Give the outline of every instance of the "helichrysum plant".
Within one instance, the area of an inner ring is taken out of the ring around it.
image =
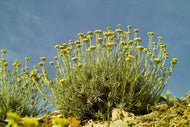
[[[7,111],[15,112],[22,117],[27,116],[36,116],[43,112],[46,108],[47,102],[44,102],[36,86],[40,84],[40,83],[39,79],[35,78],[34,80],[35,73],[37,76],[38,70],[36,69],[32,70],[29,74],[27,64],[30,60],[31,59],[27,57],[25,58],[26,62],[25,67],[21,69],[21,63],[17,60],[13,63],[13,67],[12,71],[8,70],[8,64],[4,58],[3,56],[6,54],[6,50],[1,50],[2,53],[0,63],[0,117],[1,119],[5,119]]]
[[[43,96],[56,108],[63,110],[70,116],[73,116],[80,120],[89,119],[109,120],[111,111],[114,107],[122,108],[127,111],[139,114],[146,113],[146,108],[147,104],[153,104],[158,100],[168,81],[172,73],[175,64],[177,64],[177,58],[173,58],[170,67],[166,67],[165,63],[169,56],[166,50],[166,45],[162,42],[162,37],[153,38],[154,34],[153,32],[148,32],[149,42],[147,47],[142,46],[143,41],[138,35],[139,30],[137,29],[131,30],[131,26],[128,26],[126,32],[120,28],[123,27],[119,24],[117,29],[113,31],[110,27],[107,27],[107,31],[97,30],[93,32],[91,31],[87,32],[87,35],[80,33],[78,34],[79,40],[74,41],[70,40],[68,44],[56,45],[57,52],[57,56],[54,57],[55,61],[50,62],[55,72],[56,77],[54,81],[50,80],[44,63],[45,58],[43,58],[39,65],[42,69],[43,75],[43,80],[50,90],[52,94],[49,96],[43,92],[43,86],[38,87]],[[130,34],[134,34],[133,38]]]

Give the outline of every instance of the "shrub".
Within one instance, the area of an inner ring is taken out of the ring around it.
[[[22,117],[27,115],[28,116],[36,116],[43,112],[46,108],[47,102],[43,102],[42,100],[41,93],[40,95],[36,86],[40,83],[36,83],[36,79],[35,81],[28,72],[27,62],[31,60],[30,59],[26,57],[26,63],[25,68],[21,69],[21,74],[19,70],[21,65],[21,64],[17,59],[13,64],[13,70],[10,72],[7,68],[8,64],[4,58],[3,59],[3,55],[7,52],[5,50],[1,50],[2,54],[0,64],[0,117],[1,119],[5,119],[7,111],[15,112]],[[33,70],[33,71],[32,75],[34,72],[37,73],[37,70]]]
[[[74,42],[70,39],[69,44],[56,45],[57,55],[54,59],[58,65],[54,66],[54,61],[50,62],[55,72],[56,77],[54,81],[49,80],[43,59],[39,64],[41,66],[44,77],[43,78],[46,82],[51,92],[50,96],[44,93],[42,87],[38,87],[40,91],[55,108],[64,110],[66,114],[71,115],[81,120],[90,119],[109,120],[111,111],[113,108],[118,107],[122,108],[127,111],[137,114],[141,114],[146,113],[146,108],[147,104],[153,104],[157,102],[170,77],[174,67],[177,62],[177,58],[174,57],[169,68],[165,67],[165,62],[168,57],[168,54],[165,49],[166,45],[161,42],[162,37],[158,37],[158,42],[153,42],[153,32],[148,32],[149,40],[149,44],[148,48],[144,48],[141,44],[142,39],[137,36],[139,29],[134,29],[134,37],[130,41],[131,26],[128,26],[128,31],[123,31],[120,24],[114,33],[109,26],[106,33],[99,30],[93,32],[89,31],[87,36],[82,33],[78,34],[80,40]],[[93,37],[96,40],[93,42]],[[94,42],[97,45],[93,45]]]

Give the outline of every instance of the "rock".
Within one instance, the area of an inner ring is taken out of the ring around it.
[[[134,120],[134,116],[136,116],[132,113],[127,112],[122,109],[118,108],[116,108],[112,110],[112,121],[120,120],[129,121]]]
[[[115,121],[112,123],[111,123],[110,127],[128,127],[128,124],[125,122],[121,120],[117,120]]]

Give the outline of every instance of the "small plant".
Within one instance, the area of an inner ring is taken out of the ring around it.
[[[175,102],[177,100],[176,96],[173,96],[171,92],[171,91],[168,90],[165,95],[161,94],[162,98],[163,97],[170,102]]]
[[[165,63],[168,57],[168,53],[166,51],[166,45],[161,41],[163,37],[158,37],[157,42],[153,41],[153,32],[148,32],[149,40],[148,48],[141,46],[142,40],[138,35],[139,30],[134,28],[134,37],[131,38],[131,26],[129,26],[127,31],[122,30],[120,23],[114,33],[109,26],[106,31],[98,30],[94,32],[90,31],[86,35],[82,33],[78,33],[79,40],[74,42],[70,39],[69,44],[56,45],[57,52],[57,56],[54,58],[57,64],[54,67],[55,61],[50,62],[55,72],[56,77],[53,81],[49,79],[47,71],[45,67],[45,57],[39,64],[43,73],[43,80],[46,84],[51,92],[50,96],[44,93],[42,85],[38,87],[42,95],[57,109],[64,110],[68,116],[73,116],[80,120],[90,119],[109,120],[112,109],[116,107],[122,108],[127,111],[137,114],[141,114],[146,113],[146,108],[148,104],[153,104],[157,102],[171,75],[175,64],[177,64],[177,58],[174,57],[169,68],[166,67]]]
[[[62,118],[57,118],[52,120],[53,127],[68,127],[69,125],[68,121]]]
[[[8,127],[18,127],[18,124],[21,119],[20,116],[15,113],[9,112],[6,114],[9,121],[7,125],[5,126]]]
[[[32,118],[26,118],[22,120],[22,125],[23,123],[24,127],[38,127],[39,124],[40,123]]]
[[[13,63],[13,70],[11,71],[10,72],[7,68],[8,64],[4,58],[3,59],[3,55],[7,53],[6,52],[5,50],[1,50],[2,53],[0,63],[0,119],[5,119],[7,111],[15,112],[22,117],[27,116],[36,116],[43,112],[46,108],[47,102],[43,101],[41,96],[36,86],[40,84],[39,82],[35,82],[39,79],[34,80],[32,76],[36,74],[37,74],[37,69],[34,69],[29,75],[27,64],[30,60],[31,59],[27,57],[25,58],[26,62],[26,63],[24,68],[20,70],[21,63],[17,60]]]

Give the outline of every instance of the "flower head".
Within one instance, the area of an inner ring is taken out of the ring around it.
[[[154,35],[154,32],[148,32],[147,35],[152,36]]]
[[[41,59],[40,57],[41,61],[45,61],[46,59],[46,57],[41,57]]]
[[[6,54],[7,53],[6,50],[3,49],[1,50],[2,54]]]

